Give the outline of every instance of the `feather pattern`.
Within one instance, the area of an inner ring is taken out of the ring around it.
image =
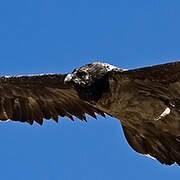
[[[96,114],[103,116],[106,114],[115,117],[121,121],[125,136],[129,144],[136,152],[155,158],[161,163],[170,165],[176,162],[180,166],[180,61],[176,62],[131,70],[120,69],[105,63],[92,63],[75,70],[70,74],[54,74],[27,76],[13,76],[9,77],[5,76],[0,78],[0,118],[3,122],[9,119],[14,121],[27,122],[30,124],[36,122],[42,125],[44,119],[51,119],[58,123],[58,117],[67,117],[73,121],[73,117],[76,117],[83,121],[86,121],[86,113],[96,119]]]
[[[73,120],[73,115],[81,120],[86,121],[86,114],[96,118],[95,112],[96,113],[104,116],[104,113],[86,102],[82,101],[78,96],[76,91],[71,86],[67,86],[64,82],[65,75],[51,75],[29,76],[24,76],[0,77],[0,120],[4,121],[9,119],[14,121],[27,122],[32,125],[35,121],[41,125],[43,124],[43,119],[52,119],[56,122],[58,122],[58,116],[65,117],[65,116]]]

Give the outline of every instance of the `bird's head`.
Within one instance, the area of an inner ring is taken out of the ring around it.
[[[97,102],[98,100],[104,92],[107,92],[109,87],[108,72],[109,72],[115,69],[119,70],[121,70],[116,67],[105,63],[94,62],[96,63],[89,64],[79,68],[80,69],[75,69],[72,73],[67,75],[64,81],[65,83],[73,85],[74,87],[77,91],[80,97],[85,100],[93,102]]]
[[[101,79],[110,71],[114,69],[118,69],[118,68],[109,64],[96,62],[91,64],[86,65],[74,70],[72,73],[73,74],[68,74],[65,79],[65,83],[66,83],[70,82],[74,84],[73,85],[81,87],[88,87],[92,85],[94,83]]]

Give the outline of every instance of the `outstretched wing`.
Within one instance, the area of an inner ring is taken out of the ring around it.
[[[82,120],[86,120],[85,114],[87,114],[95,118],[96,118],[95,113],[105,116],[103,112],[93,107],[86,102],[82,101],[79,97],[75,89],[69,84],[64,84],[64,80],[67,74],[50,74],[48,75],[26,76],[17,76],[7,77],[5,76],[0,78],[0,120],[4,121],[9,120],[24,122],[27,122],[32,125],[34,121],[42,125],[43,123],[43,119],[52,119],[58,122],[58,116],[65,117],[65,116],[73,120],[73,116],[74,116]]]
[[[156,82],[167,84],[168,84],[180,81],[180,61],[176,61],[171,63],[163,64],[152,66],[136,69],[125,71],[121,74],[123,74],[132,79],[149,80],[147,81]]]
[[[136,97],[134,96],[129,100],[128,104],[132,105],[132,107],[128,105],[126,107],[130,109],[131,115],[127,109],[126,123],[123,124],[123,129],[127,140],[132,148],[139,153],[149,155],[155,158],[161,162],[169,165],[177,162],[180,166],[180,61],[171,63],[143,68],[121,72],[112,72],[111,76],[112,76],[119,80],[119,82],[123,82],[122,79],[128,82],[129,86]],[[128,122],[131,123],[132,127],[128,126]]]

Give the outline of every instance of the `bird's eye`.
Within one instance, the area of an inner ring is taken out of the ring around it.
[[[75,74],[80,78],[86,75],[86,72],[82,71],[79,71]]]

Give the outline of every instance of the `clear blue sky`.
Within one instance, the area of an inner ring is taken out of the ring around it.
[[[7,0],[0,2],[0,75],[34,74],[43,73],[65,73],[70,72],[75,68],[94,61],[108,62],[116,66],[129,69],[173,61],[180,59],[180,0],[135,0],[35,0]],[[127,143],[122,132],[119,120],[111,118],[105,119],[101,117],[97,120],[89,118],[88,124],[78,120],[74,123],[64,117],[58,125],[51,121],[45,122],[43,127],[36,124],[32,126],[23,123],[5,122],[0,123],[0,179],[7,180],[96,180],[117,180],[144,179],[148,180],[157,179],[167,179],[180,177],[180,168],[176,165],[170,167],[162,165],[156,161],[138,154],[131,149]]]

